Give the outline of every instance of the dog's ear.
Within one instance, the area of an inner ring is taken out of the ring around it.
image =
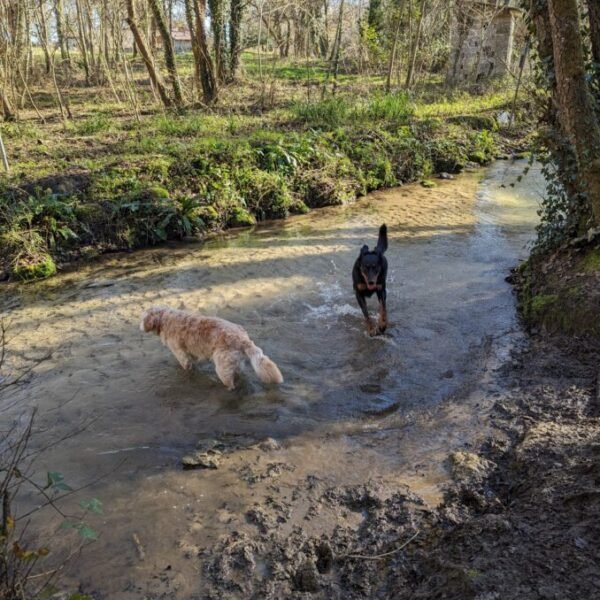
[[[160,330],[160,326],[163,310],[153,307],[144,312],[141,318],[140,329],[145,332],[154,332],[158,333]]]
[[[360,254],[361,256],[369,252],[369,249],[367,245],[363,245],[360,251]]]

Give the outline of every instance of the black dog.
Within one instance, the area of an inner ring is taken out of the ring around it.
[[[388,247],[387,234],[387,228],[384,223],[380,228],[377,245],[374,250],[370,251],[367,245],[363,246],[353,268],[352,274],[353,286],[358,303],[365,317],[368,331],[371,336],[384,332],[387,326],[386,293],[387,259],[383,256]],[[376,327],[369,315],[366,303],[366,298],[371,296],[375,291],[379,302],[379,317],[378,326]]]

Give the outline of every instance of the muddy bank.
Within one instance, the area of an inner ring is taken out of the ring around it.
[[[246,512],[245,521],[254,527],[251,534],[236,529],[209,548],[193,547],[190,558],[199,564],[208,589],[202,597],[217,598],[356,598],[555,599],[596,597],[600,591],[599,545],[600,539],[600,394],[597,356],[599,345],[582,345],[572,340],[547,340],[534,338],[503,367],[505,376],[511,379],[510,389],[493,403],[489,417],[492,427],[486,440],[478,447],[450,452],[445,463],[454,480],[446,489],[443,503],[434,510],[405,486],[390,487],[374,479],[356,486],[330,487],[317,477],[298,482],[289,497],[258,504]],[[305,516],[293,527],[288,522],[301,504]]]
[[[600,236],[596,234],[592,239],[580,238],[550,253],[532,255],[529,259],[513,272],[511,278],[516,285],[522,312],[528,329],[556,334],[578,335],[597,338],[600,334]]]

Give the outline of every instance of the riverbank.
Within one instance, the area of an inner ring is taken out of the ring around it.
[[[364,484],[330,489],[318,480],[309,480],[295,490],[294,498],[303,498],[307,506],[305,523],[283,536],[284,524],[297,502],[255,508],[246,515],[257,531],[251,536],[236,532],[199,554],[211,598],[241,597],[288,598],[311,591],[313,598],[371,598],[526,599],[593,598],[600,590],[598,551],[600,532],[598,441],[600,434],[600,396],[597,345],[584,346],[571,340],[535,336],[501,368],[511,382],[510,390],[494,401],[488,416],[488,434],[482,444],[450,452],[445,463],[455,482],[447,486],[442,504],[434,509],[407,487],[389,487],[375,476]],[[329,519],[337,522],[332,530]]]
[[[469,164],[486,164],[498,156],[510,156],[522,151],[527,143],[527,125],[514,129],[501,128],[495,117],[509,106],[509,95],[416,104],[405,95],[372,95],[364,101],[348,96],[309,103],[300,101],[260,113],[201,114],[192,110],[184,115],[159,114],[138,116],[102,109],[66,127],[56,122],[42,127],[31,122],[1,125],[13,160],[12,174],[1,178],[0,234],[2,241],[0,270],[15,279],[31,279],[50,276],[63,264],[102,253],[151,246],[175,239],[200,239],[208,233],[231,227],[250,226],[261,220],[282,218],[318,207],[348,203],[370,191],[421,180],[427,187],[436,173],[457,173]]]

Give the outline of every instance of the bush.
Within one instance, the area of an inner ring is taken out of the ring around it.
[[[470,135],[470,141],[471,147],[468,158],[472,161],[483,165],[489,163],[496,155],[498,150],[495,139],[492,133],[487,130],[483,130],[483,131]]]
[[[23,281],[29,281],[43,279],[47,278],[56,274],[57,270],[55,262],[50,255],[46,254],[36,256],[32,257],[23,255],[17,258],[13,263],[11,271],[13,277],[18,280]]]
[[[237,186],[248,208],[259,220],[281,218],[287,217],[294,204],[294,200],[288,188],[286,181],[282,175],[259,170],[244,169],[237,176]]]

